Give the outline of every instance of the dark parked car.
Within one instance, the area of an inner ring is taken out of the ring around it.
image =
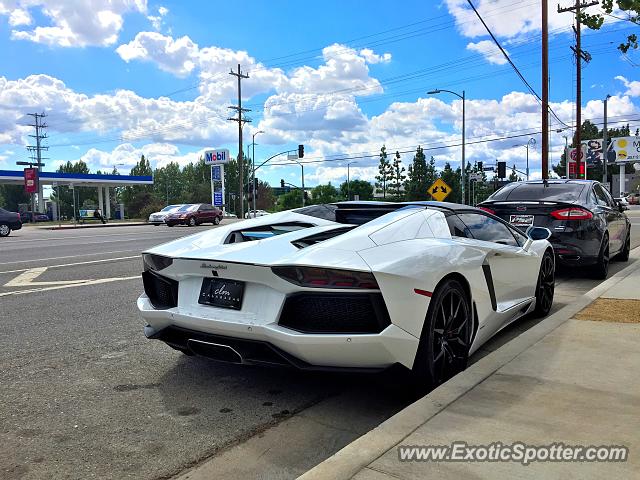
[[[1,208],[0,209],[0,237],[5,237],[9,235],[12,230],[18,230],[22,228],[22,224],[21,219],[19,213],[10,212]]]
[[[40,222],[52,220],[46,215],[48,214],[37,212],[28,211],[21,214],[21,221],[24,223]]]
[[[186,204],[177,210],[172,212],[165,217],[164,221],[168,226],[181,225],[195,226],[204,223],[211,223],[215,225],[219,224],[223,217],[223,211],[209,204]]]
[[[625,208],[616,202],[607,190],[598,181],[580,180],[550,180],[546,182],[540,181],[516,182],[507,185],[494,193],[485,201],[478,205],[482,209],[499,217],[524,231],[532,225],[548,228],[553,235],[548,239],[554,247],[556,258],[561,264],[570,265],[591,266],[596,278],[607,278],[609,259],[615,256],[618,260],[628,261],[630,248],[630,221],[623,212]]]

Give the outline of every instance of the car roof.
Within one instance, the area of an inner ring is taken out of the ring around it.
[[[480,210],[473,206],[449,202],[427,201],[387,202],[389,201],[345,201],[343,202],[336,202],[335,204],[339,209],[358,208],[394,208],[392,207],[399,208],[414,206],[435,207],[454,211],[465,210]]]

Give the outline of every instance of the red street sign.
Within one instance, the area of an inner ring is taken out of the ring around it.
[[[36,193],[38,190],[37,184],[38,176],[38,170],[34,168],[24,168],[24,180],[25,192],[29,194]]]

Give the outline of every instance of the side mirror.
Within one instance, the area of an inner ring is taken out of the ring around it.
[[[540,227],[530,226],[526,232],[528,239],[523,246],[523,250],[528,251],[533,241],[540,240],[546,240],[551,237],[551,232],[548,228]]]

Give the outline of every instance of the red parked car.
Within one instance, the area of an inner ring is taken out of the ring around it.
[[[220,209],[209,204],[187,204],[182,206],[182,207],[166,216],[164,220],[165,224],[171,227],[175,225],[181,225],[194,226],[206,223],[211,223],[215,225],[218,225],[222,219],[224,213]]]

